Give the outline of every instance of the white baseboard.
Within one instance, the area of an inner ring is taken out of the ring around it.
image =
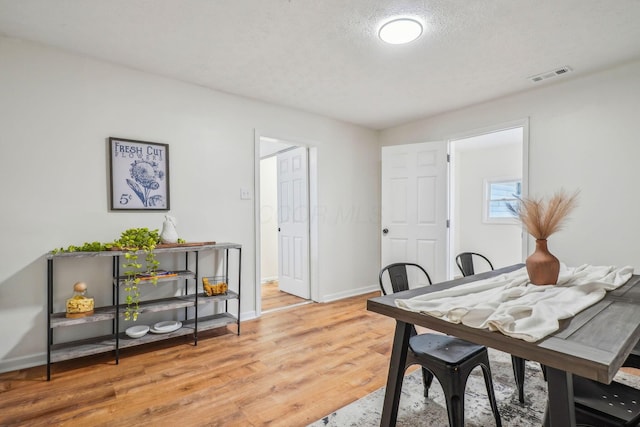
[[[14,371],[21,369],[31,368],[37,366],[46,365],[47,356],[45,352],[26,356],[10,359],[5,359],[0,362],[0,373]]]
[[[272,283],[270,282],[278,281],[278,276],[275,276],[271,277],[266,277],[261,279],[261,284]]]
[[[240,318],[241,322],[254,319],[257,318],[256,311],[254,310],[252,311],[246,312],[242,312],[240,316]]]
[[[377,291],[381,291],[379,285],[370,285],[372,286],[363,287],[359,288],[332,294],[324,295],[319,302],[330,302],[339,300],[368,293]]]

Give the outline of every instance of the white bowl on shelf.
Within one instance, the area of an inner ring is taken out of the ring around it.
[[[147,334],[150,330],[149,326],[145,325],[137,325],[127,328],[125,332],[128,337],[132,338],[139,338]]]

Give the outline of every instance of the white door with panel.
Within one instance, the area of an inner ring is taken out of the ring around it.
[[[447,143],[442,141],[382,147],[382,187],[381,223],[382,227],[381,261],[382,267],[395,262],[414,262],[425,268],[434,283],[447,279],[448,210],[447,189]]]
[[[279,264],[279,289],[283,291],[306,299],[310,299],[308,232],[309,228],[308,187],[308,170],[307,151],[306,147],[299,147],[277,155],[278,197],[278,224],[279,234],[278,238]]]

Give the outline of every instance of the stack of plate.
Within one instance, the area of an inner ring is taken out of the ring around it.
[[[179,321],[163,321],[155,324],[150,330],[150,332],[157,334],[169,333],[177,330],[182,327],[182,323]]]

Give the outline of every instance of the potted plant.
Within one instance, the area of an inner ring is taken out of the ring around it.
[[[536,238],[536,249],[526,260],[526,266],[530,281],[536,285],[553,285],[557,283],[560,267],[560,261],[548,251],[547,242],[548,237],[562,228],[569,213],[576,207],[579,190],[569,196],[564,190],[559,190],[550,199],[538,198],[522,198],[516,206],[508,205],[509,209],[516,214],[529,234]]]
[[[160,237],[157,229],[151,230],[147,228],[132,228],[122,232],[120,238],[110,243],[90,242],[79,246],[71,245],[66,248],[55,248],[51,253],[68,252],[93,252],[109,250],[123,250],[125,261],[121,266],[124,279],[122,283],[125,294],[125,301],[126,307],[124,313],[125,320],[137,320],[139,312],[139,293],[140,274],[144,273],[149,282],[155,285],[157,281],[156,273],[159,263],[156,258],[154,250],[160,241]],[[139,258],[140,252],[144,253],[144,267]]]
[[[157,278],[156,273],[159,263],[156,258],[154,250],[160,239],[157,229],[153,230],[146,228],[133,228],[122,232],[120,239],[113,242],[113,247],[125,251],[125,261],[122,265],[124,278],[123,285],[126,294],[125,301],[126,307],[124,313],[124,319],[136,321],[139,313],[139,300],[140,294],[138,286],[141,280],[139,276],[142,273],[151,278],[149,280],[153,285],[157,284]],[[145,267],[139,261],[139,253],[141,250],[145,255]]]

